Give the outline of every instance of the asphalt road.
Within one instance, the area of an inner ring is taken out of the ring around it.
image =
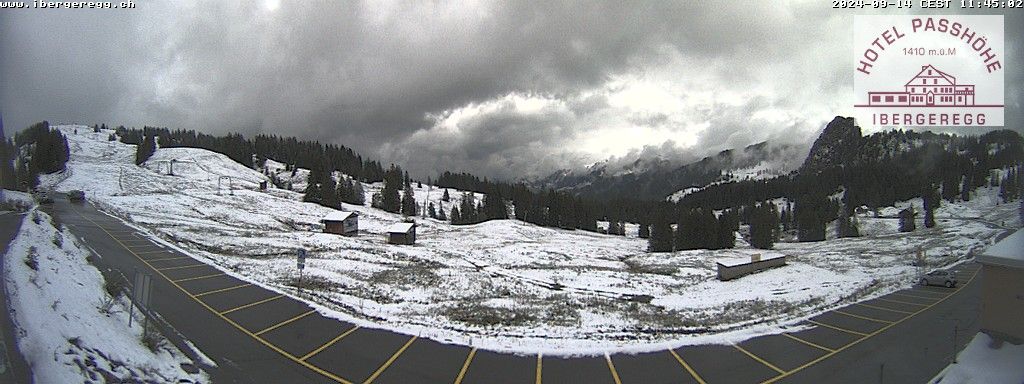
[[[46,208],[102,257],[101,262],[130,276],[136,271],[152,274],[154,287],[152,307],[179,333],[193,342],[219,365],[210,371],[214,382],[405,383],[682,383],[753,383],[764,382],[807,383],[924,382],[935,376],[978,330],[979,265],[971,264],[959,268],[960,288],[915,287],[816,316],[804,323],[808,328],[798,332],[760,337],[734,345],[693,346],[644,354],[567,358],[502,354],[464,346],[450,345],[402,334],[359,327],[320,315],[298,300],[255,286],[142,237],[129,227],[87,205],[74,205],[61,201]],[[954,328],[960,337],[954,341]]]

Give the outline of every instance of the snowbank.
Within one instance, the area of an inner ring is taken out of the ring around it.
[[[1024,383],[1024,345],[1015,345],[1004,342],[997,342],[988,335],[979,332],[957,356],[957,362],[948,366],[929,382],[935,384],[984,383]]]
[[[4,282],[7,286],[14,322],[19,334],[18,345],[31,367],[36,381],[42,383],[99,382],[131,381],[196,383],[210,381],[205,373],[189,374],[181,365],[192,363],[166,342],[158,341],[155,353],[142,343],[142,330],[138,321],[129,329],[125,300],[112,300],[105,290],[103,275],[87,261],[88,252],[70,233],[53,227],[49,216],[33,209],[26,217],[4,260]]]

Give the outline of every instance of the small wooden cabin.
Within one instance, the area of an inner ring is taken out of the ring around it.
[[[355,236],[358,232],[358,212],[351,212],[333,211],[323,218],[321,221],[324,225],[324,233],[330,233],[350,236]]]
[[[397,223],[388,228],[387,233],[387,240],[390,244],[413,245],[416,240],[416,224],[414,223],[404,222],[406,223]]]

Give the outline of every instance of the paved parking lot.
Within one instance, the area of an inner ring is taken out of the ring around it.
[[[415,336],[361,327],[323,316],[301,301],[249,283],[141,236],[118,220],[99,213],[86,205],[60,211],[60,220],[76,231],[88,231],[92,239],[101,234],[109,237],[115,249],[97,250],[104,255],[120,252],[136,260],[142,268],[178,291],[160,293],[182,295],[215,318],[238,330],[241,337],[254,340],[277,355],[306,369],[316,381],[350,383],[401,383],[414,382],[469,383],[579,382],[594,383],[749,383],[803,381],[798,375],[823,363],[843,357],[845,352],[869,341],[884,339],[892,334],[889,330],[924,314],[972,285],[980,269],[975,263],[963,266],[956,272],[961,283],[956,289],[919,286],[843,307],[811,318],[804,322],[807,328],[797,332],[758,337],[735,345],[690,346],[650,353],[567,358],[503,354],[462,346],[444,344]]]

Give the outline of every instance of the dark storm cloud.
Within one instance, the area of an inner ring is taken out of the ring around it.
[[[644,74],[656,68],[685,66],[676,79],[692,86],[713,89],[742,89],[773,78],[810,79],[799,86],[769,90],[769,98],[714,105],[716,110],[694,112],[708,117],[709,128],[695,134],[698,151],[746,145],[763,139],[811,134],[827,121],[791,119],[779,124],[753,126],[743,118],[765,107],[804,111],[803,103],[827,104],[850,91],[848,35],[852,16],[829,9],[820,3],[742,1],[704,5],[693,2],[631,2],[583,3],[536,2],[434,3],[284,2],[272,11],[259,2],[216,2],[140,2],[135,10],[0,10],[0,103],[8,132],[46,118],[56,122],[147,124],[212,132],[274,133],[346,144],[368,156],[398,162],[426,176],[443,167],[478,171],[487,176],[510,177],[581,164],[595,159],[575,148],[585,136],[612,118],[605,84],[617,76]],[[455,132],[436,128],[431,116],[500,99],[513,93],[564,101],[564,108],[526,113],[510,107],[467,118]],[[667,130],[686,130],[665,111],[620,111],[631,124]],[[1007,104],[1021,110],[1021,71],[1007,64]],[[1019,28],[1024,22],[1018,12],[1007,16],[1007,47],[1019,47]],[[1020,49],[1015,49],[1007,63],[1024,63]],[[1020,117],[1008,116],[1006,121],[1020,124]]]

